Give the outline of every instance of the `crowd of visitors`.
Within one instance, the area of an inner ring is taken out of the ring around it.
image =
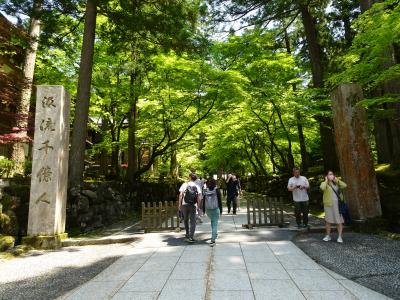
[[[202,223],[202,219],[206,214],[211,222],[211,232],[210,245],[214,247],[218,234],[218,221],[223,212],[222,198],[226,197],[227,214],[236,215],[240,208],[240,197],[242,194],[242,188],[239,178],[234,174],[229,174],[224,178],[219,178],[218,181],[212,178],[205,181],[194,172],[189,174],[188,181],[182,184],[179,190],[179,212],[182,217],[185,228],[185,237],[189,243],[195,242],[194,236],[197,224]],[[332,224],[336,224],[338,232],[337,242],[343,243],[343,225],[348,217],[342,191],[346,188],[346,184],[341,180],[336,177],[332,171],[328,171],[325,176],[325,180],[321,183],[320,188],[323,193],[323,201],[325,216],[325,225],[326,235],[322,240],[327,242],[331,240],[331,230]],[[309,228],[309,197],[308,190],[310,186],[308,179],[300,174],[300,168],[296,167],[293,170],[293,176],[289,179],[287,187],[288,191],[292,193],[296,223],[298,228]]]

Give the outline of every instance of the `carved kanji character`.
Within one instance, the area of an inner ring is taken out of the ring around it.
[[[45,108],[49,108],[56,107],[56,105],[54,103],[55,100],[53,96],[47,97],[46,95],[42,100],[42,107]]]
[[[40,130],[43,131],[49,130],[50,131],[55,131],[55,123],[51,120],[53,119],[49,118],[46,120],[42,120],[40,126]]]
[[[50,141],[48,140],[47,140],[41,144],[45,145],[44,146],[40,148],[37,149],[40,151],[45,150],[45,151],[46,156],[48,154],[48,150],[54,150],[54,147],[49,145]]]
[[[48,166],[43,166],[38,172],[36,176],[39,180],[39,182],[50,182],[52,179],[52,172],[50,167]]]

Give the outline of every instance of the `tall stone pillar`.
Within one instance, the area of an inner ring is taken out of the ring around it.
[[[364,97],[360,86],[356,84],[342,84],[331,93],[334,125],[337,153],[338,153],[340,169],[344,180],[347,184],[347,189],[345,189],[345,196],[353,218],[360,220],[376,217],[381,215],[381,209],[379,193],[369,141],[369,136],[366,112],[364,108],[356,106],[356,103]]]
[[[38,86],[37,91],[34,138],[33,147],[33,157],[30,198],[28,226],[28,237],[24,238],[24,242],[38,248],[57,248],[61,246],[61,240],[66,237],[65,230],[68,171],[69,137],[69,122],[70,98],[68,93],[63,86]]]

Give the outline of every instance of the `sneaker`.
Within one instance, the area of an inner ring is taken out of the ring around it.
[[[323,239],[323,241],[327,242],[331,240],[331,237],[328,235],[326,235]]]
[[[337,240],[338,243],[343,243],[343,240],[341,236],[339,236]]]
[[[185,234],[185,239],[189,240],[187,239],[189,239],[189,235],[187,234]]]
[[[195,239],[191,237],[187,240],[191,243],[194,243],[195,241]]]
[[[297,226],[298,229],[301,229],[302,227],[301,223],[300,225],[299,223]]]
[[[210,243],[210,247],[214,247],[215,245],[215,241],[211,241]]]

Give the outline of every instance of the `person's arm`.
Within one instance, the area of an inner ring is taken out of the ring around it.
[[[295,187],[293,183],[289,178],[287,189],[288,187],[288,191],[292,192],[292,191],[296,189],[296,185]]]
[[[179,207],[178,205],[179,209],[181,209],[182,206],[183,196],[184,193],[182,192],[180,192],[179,197]]]
[[[201,203],[202,205],[201,201],[202,197],[201,198],[202,192],[202,191],[200,187],[196,185],[198,193],[197,198],[197,204],[200,209],[201,207]]]
[[[186,188],[185,184],[186,183],[182,184],[179,190],[180,194],[179,195],[178,204],[178,208],[181,209],[182,203],[183,201],[185,188]]]
[[[219,189],[215,190],[217,191],[218,204],[220,211],[221,216],[222,214],[222,200],[221,193]]]
[[[305,178],[305,184],[304,188],[307,189],[309,188],[309,182],[307,178]]]
[[[324,191],[327,189],[328,185],[328,180],[329,179],[325,178],[325,182],[324,180],[320,185],[320,188],[323,192]]]
[[[347,186],[348,185],[344,182],[338,179],[338,185],[340,189],[345,189]]]

